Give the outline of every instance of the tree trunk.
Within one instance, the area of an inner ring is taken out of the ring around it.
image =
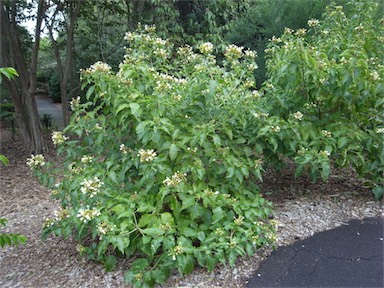
[[[20,36],[15,21],[17,13],[16,2],[1,2],[1,33],[2,37],[1,46],[1,66],[12,66],[19,72],[20,88],[19,90],[14,79],[12,82],[8,80],[4,81],[5,87],[9,90],[15,110],[16,118],[19,127],[27,150],[31,153],[43,153],[48,150],[41,131],[40,121],[35,98],[36,84],[36,75],[37,59],[39,46],[41,25],[45,9],[44,0],[39,0],[38,5],[38,9],[36,17],[35,38],[31,54],[31,62],[28,70],[22,49]]]
[[[52,15],[50,24],[47,18],[46,20],[47,26],[48,29],[58,68],[59,79],[60,85],[60,93],[61,97],[63,118],[65,127],[69,124],[69,110],[67,89],[71,74],[74,53],[73,49],[74,45],[74,31],[78,16],[80,10],[81,0],[77,0],[69,3],[69,20],[66,24],[67,39],[66,48],[66,57],[64,65],[63,64],[60,55],[60,51],[56,40],[54,39],[53,32],[54,27],[53,26],[56,16],[61,8],[57,6],[53,16]]]

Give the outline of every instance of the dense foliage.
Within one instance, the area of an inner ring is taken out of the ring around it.
[[[107,269],[113,269],[116,253],[137,257],[125,278],[139,287],[167,280],[170,270],[177,268],[180,274],[190,273],[197,264],[211,271],[217,263],[234,264],[238,256],[255,253],[256,248],[274,242],[274,223],[267,220],[271,213],[271,204],[261,196],[256,181],[261,178],[264,144],[271,136],[266,137],[259,143],[249,141],[253,128],[254,108],[259,100],[253,79],[255,53],[233,45],[225,48],[222,65],[218,65],[212,52],[214,48],[211,43],[201,43],[197,51],[188,46],[176,48],[168,41],[155,37],[153,26],[144,26],[139,33],[126,33],[129,45],[125,59],[116,75],[106,63],[98,62],[82,73],[84,83],[87,87],[86,100],[75,99],[71,102],[73,113],[70,125],[65,130],[65,135],[59,132],[53,133],[53,140],[66,160],[55,178],[53,163],[45,163],[43,155],[34,155],[28,162],[45,183],[54,188],[53,197],[60,200],[62,208],[45,224],[44,235],[52,232],[63,237],[73,236],[78,240],[81,253],[104,263]]]
[[[298,176],[307,168],[311,177],[327,179],[333,166],[353,166],[359,174],[369,180],[376,197],[381,199],[383,192],[384,146],[383,141],[383,76],[383,24],[377,18],[377,6],[353,1],[347,7],[351,17],[346,17],[341,6],[330,6],[322,20],[312,19],[308,21],[309,30],[286,28],[282,37],[272,37],[267,60],[268,79],[258,92],[254,78],[256,52],[230,44],[219,54],[220,48],[209,42],[203,42],[194,47],[186,46],[175,47],[171,41],[158,38],[154,26],[139,26],[138,31],[126,33],[128,48],[116,74],[107,63],[97,62],[81,74],[86,94],[84,99],[74,98],[71,103],[73,113],[70,125],[62,132],[53,132],[52,140],[65,160],[61,165],[46,162],[43,155],[33,155],[27,163],[47,186],[54,188],[52,196],[60,201],[61,209],[45,224],[44,237],[50,233],[77,239],[79,251],[90,259],[103,262],[107,269],[113,269],[118,254],[135,259],[125,278],[137,287],[164,282],[173,268],[181,274],[189,273],[198,265],[211,270],[219,263],[234,264],[238,256],[253,253],[258,247],[274,243],[274,222],[268,220],[272,206],[261,195],[257,183],[268,165],[278,169],[288,157],[296,162]]]
[[[383,134],[384,130],[384,106],[384,68],[383,64],[384,52],[382,48],[384,40],[383,20],[376,17],[378,6],[371,2],[353,2],[345,7],[350,10],[350,17],[346,17],[341,6],[330,6],[323,20],[312,19],[308,23],[311,30],[299,29],[295,32],[287,27],[281,38],[272,37],[267,64],[268,72],[268,81],[264,84],[265,96],[262,104],[273,115],[288,119],[293,115],[300,113],[302,120],[301,125],[297,129],[297,140],[289,143],[290,147],[282,153],[293,156],[298,164],[298,175],[307,166],[311,166],[311,174],[315,177],[319,168],[325,175],[329,174],[330,165],[318,160],[323,158],[319,151],[324,151],[331,156],[335,164],[342,167],[352,165],[360,175],[372,181],[371,185],[377,198],[381,198],[383,194],[384,148]],[[319,161],[319,167],[313,165]]]

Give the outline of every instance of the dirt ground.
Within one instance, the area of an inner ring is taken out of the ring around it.
[[[25,164],[28,156],[18,135],[13,135],[4,125],[0,130],[0,152],[10,159],[9,166],[0,165],[0,217],[8,219],[7,227],[0,229],[0,233],[18,233],[26,235],[28,239],[25,246],[0,248],[0,287],[128,287],[123,282],[124,272],[129,268],[129,259],[122,259],[114,272],[106,272],[100,264],[80,259],[76,250],[76,243],[71,239],[65,240],[51,236],[45,242],[40,239],[41,228],[46,218],[51,217],[58,204],[50,198],[50,191],[39,184]],[[292,166],[279,173],[268,171],[264,182],[261,187],[266,196],[275,203],[275,218],[279,221],[278,246],[287,245],[297,240],[309,237],[315,233],[334,228],[353,218],[383,216],[383,202],[374,201],[372,193],[351,171],[336,172],[328,182],[312,183],[306,176],[294,180]],[[267,246],[251,257],[240,258],[235,267],[220,266],[210,274],[201,269],[196,269],[192,274],[182,278],[174,274],[163,287],[243,287],[247,280],[272,250]]]

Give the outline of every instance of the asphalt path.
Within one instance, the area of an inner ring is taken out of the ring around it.
[[[311,237],[288,246],[280,247],[273,252],[260,266],[253,277],[248,283],[246,287],[250,288],[263,287],[380,287],[384,287],[383,228],[384,223],[381,217],[363,219],[361,220],[353,220],[338,228],[316,234]]]
[[[51,115],[52,118],[54,122],[53,124],[58,126],[57,127],[57,128],[62,129],[64,128],[64,124],[61,105],[60,103],[54,103],[50,97],[45,95],[41,95],[39,94],[35,96],[36,101],[39,115],[42,116],[45,114]]]

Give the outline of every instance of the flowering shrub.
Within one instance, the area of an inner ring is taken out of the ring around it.
[[[384,152],[383,141],[384,80],[383,20],[375,18],[377,6],[375,2],[363,3],[352,1],[348,5],[350,17],[345,16],[342,6],[329,6],[323,20],[312,19],[308,21],[309,30],[301,29],[294,31],[287,28],[281,38],[272,39],[268,52],[269,58],[267,63],[269,79],[264,86],[266,96],[263,100],[263,106],[268,108],[269,113],[289,121],[294,117],[302,122],[296,129],[297,139],[289,142],[291,146],[286,148],[283,153],[295,159],[298,164],[297,174],[301,173],[305,167],[309,167],[312,175],[316,177],[319,171],[327,177],[330,167],[325,159],[329,157],[338,165],[342,167],[352,165],[360,175],[371,180],[371,184],[376,197],[381,198],[383,194]]]
[[[202,43],[196,50],[188,46],[175,48],[168,41],[155,37],[154,27],[145,26],[140,32],[126,34],[129,45],[125,59],[115,75],[107,65],[99,62],[82,73],[87,99],[83,104],[77,97],[71,104],[73,111],[71,122],[63,134],[54,132],[53,139],[65,161],[56,174],[53,163],[47,163],[39,156],[33,156],[28,162],[42,181],[53,189],[52,196],[61,201],[61,211],[55,213],[55,217],[47,220],[43,234],[53,233],[65,237],[74,236],[79,242],[79,251],[90,259],[102,261],[107,269],[112,269],[116,262],[116,255],[132,256],[136,258],[125,278],[137,287],[165,281],[172,269],[177,269],[181,275],[191,272],[197,264],[211,270],[219,263],[234,264],[238,256],[254,253],[257,248],[275,242],[275,223],[268,220],[272,205],[261,196],[255,180],[261,178],[264,149],[275,150],[275,142],[265,137],[252,141],[259,98],[253,78],[255,53],[233,45],[225,49],[222,63],[218,66],[211,43]],[[279,134],[277,119],[270,128],[272,134]]]

